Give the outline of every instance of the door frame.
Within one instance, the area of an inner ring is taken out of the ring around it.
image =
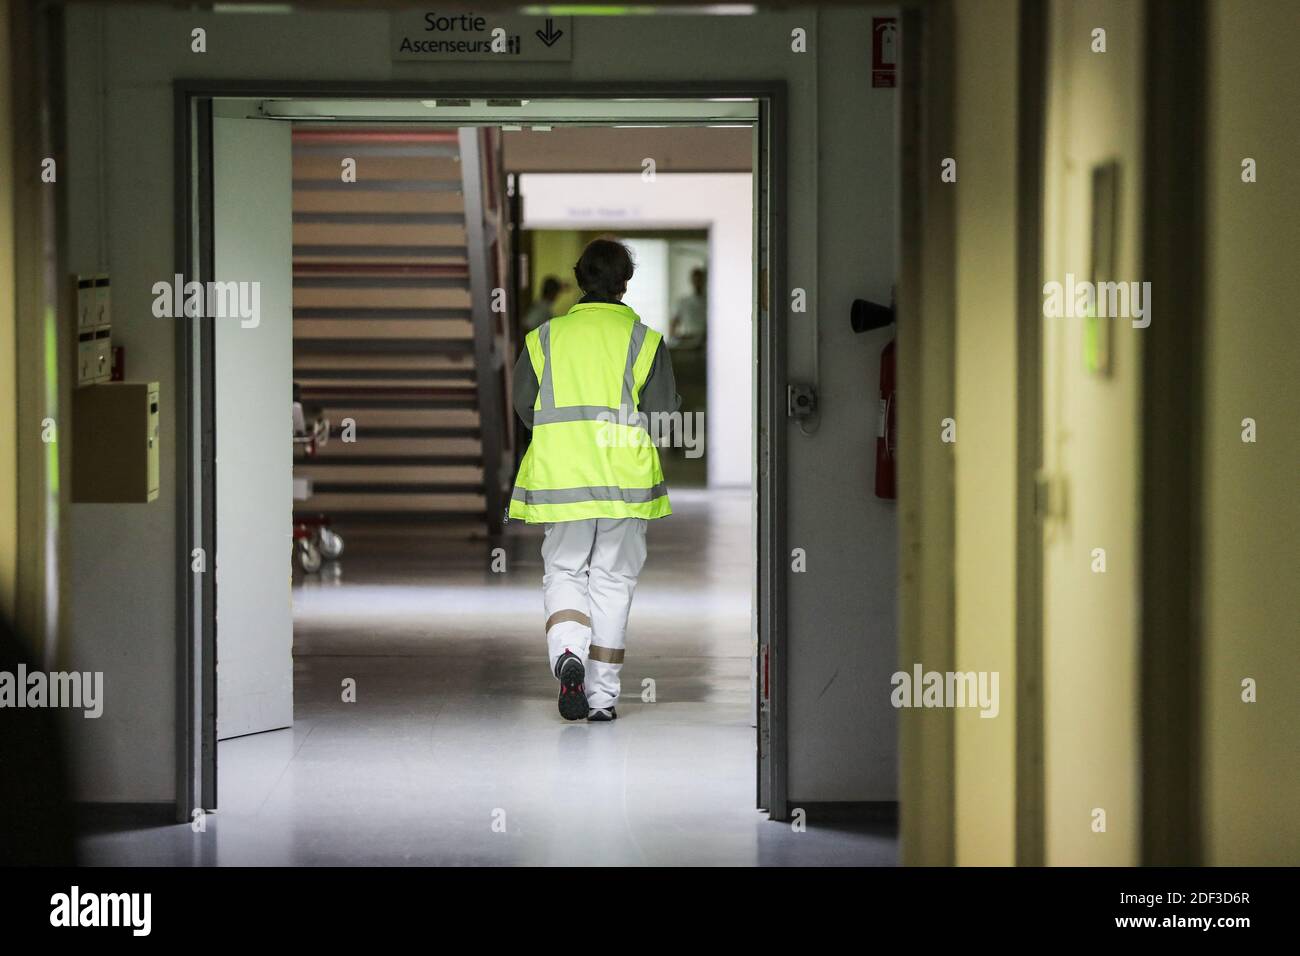
[[[174,144],[175,271],[185,281],[206,281],[213,276],[212,100],[225,97],[468,98],[559,98],[606,99],[636,97],[689,100],[729,97],[754,98],[760,108],[755,130],[759,163],[755,170],[755,244],[761,256],[754,270],[754,329],[757,364],[754,442],[757,552],[754,583],[758,628],[756,759],[756,804],[775,820],[788,819],[787,584],[785,573],[788,442],[785,359],[787,246],[787,91],[782,81],[626,82],[596,83],[560,80],[472,81],[308,81],[183,79],[173,82]],[[187,822],[195,812],[217,807],[215,551],[215,440],[212,318],[182,318],[175,321],[177,465],[176,604],[177,622],[176,819]],[[190,571],[196,549],[207,547],[205,573]]]
[[[899,667],[907,672],[917,660],[938,671],[955,670],[955,463],[950,444],[908,439],[915,422],[939,422],[955,408],[955,193],[928,172],[953,155],[955,83],[953,61],[955,43],[954,0],[913,1],[900,8],[902,45],[899,98],[900,197],[897,315],[899,426]],[[950,866],[956,861],[955,726],[951,708],[915,712],[899,721],[899,861],[906,866]]]
[[[1050,11],[1045,5],[1024,2],[1019,9],[1016,146],[1017,178],[1022,185],[1015,209],[1017,262],[1016,314],[1017,320],[1015,556],[1015,861],[1017,866],[1044,866],[1046,853],[1043,604],[1043,536],[1039,477],[1042,467],[1043,316],[1042,311],[1045,181]]]
[[[1140,448],[1140,715],[1141,755],[1138,785],[1143,814],[1140,826],[1139,864],[1146,866],[1204,866],[1201,738],[1205,728],[1202,706],[1204,533],[1206,308],[1207,210],[1209,183],[1207,115],[1209,11],[1204,0],[1146,0],[1143,12],[1145,53],[1141,92],[1146,104],[1140,189],[1142,193],[1141,262],[1153,288],[1163,289],[1162,318],[1146,329],[1139,384],[1143,423]],[[1185,402],[1169,402],[1167,396],[1178,391],[1188,396]]]

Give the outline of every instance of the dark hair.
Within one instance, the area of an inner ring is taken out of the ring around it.
[[[547,276],[543,281],[541,291],[541,298],[548,300],[552,300],[557,297],[561,289],[561,282],[556,276]]]
[[[634,265],[630,250],[621,242],[611,239],[597,238],[587,245],[574,268],[574,273],[577,283],[584,293],[603,299],[614,300],[626,291],[626,286],[634,271]]]

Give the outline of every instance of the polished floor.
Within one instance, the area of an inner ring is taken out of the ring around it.
[[[618,722],[565,724],[558,716],[541,627],[539,529],[514,526],[505,552],[494,556],[484,542],[431,541],[409,530],[396,541],[353,535],[338,566],[295,586],[295,722],[292,728],[223,741],[219,749],[219,810],[208,817],[204,834],[182,825],[101,832],[82,841],[83,856],[91,863],[267,865],[335,864],[710,865],[895,863],[896,843],[888,828],[823,824],[814,815],[802,833],[754,809],[755,743],[751,679],[751,547],[748,492],[675,491],[675,515],[650,526],[648,562],[633,604]],[[342,700],[347,680],[355,681],[355,703]]]

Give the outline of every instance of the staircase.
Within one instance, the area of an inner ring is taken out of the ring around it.
[[[294,378],[301,385],[304,403],[322,406],[332,425],[331,440],[311,459],[295,463],[295,477],[311,479],[312,497],[294,504],[299,514],[327,514],[338,525],[438,526],[455,534],[492,535],[500,532],[513,440],[505,356],[513,354],[505,314],[491,312],[491,289],[507,286],[503,193],[497,130],[411,128],[347,129],[303,127],[294,129]],[[356,182],[342,181],[343,159],[356,161]],[[348,441],[347,420],[355,421],[355,441]]]

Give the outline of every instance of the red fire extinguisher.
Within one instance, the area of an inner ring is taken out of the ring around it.
[[[878,498],[896,499],[896,458],[897,448],[896,425],[896,379],[895,340],[891,340],[882,350],[880,365],[879,406],[876,446],[875,494]]]

